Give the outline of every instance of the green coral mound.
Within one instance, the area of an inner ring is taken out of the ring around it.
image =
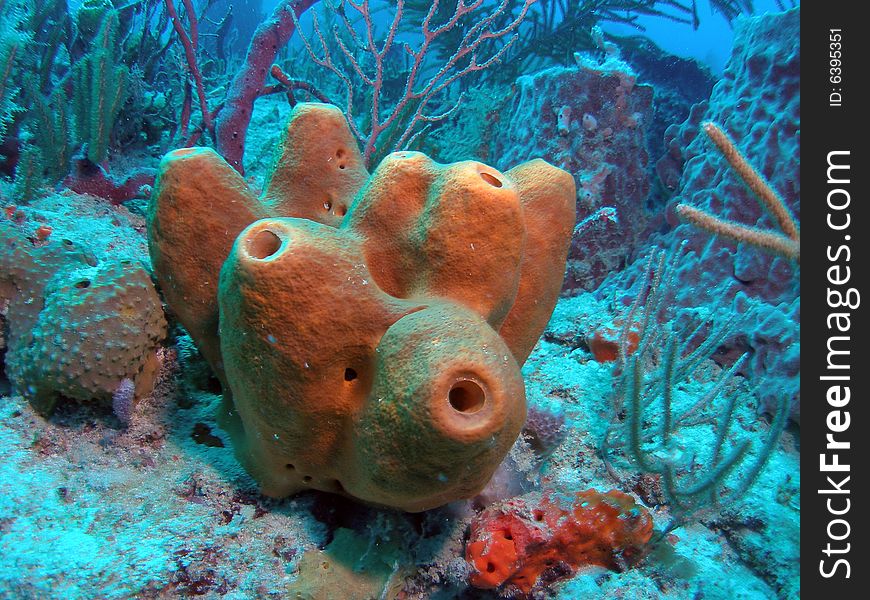
[[[159,298],[142,261],[142,244],[137,247],[132,215],[120,208],[112,212],[85,197],[52,197],[37,207],[20,208],[8,218],[0,219],[0,304],[5,310],[5,371],[15,390],[43,413],[50,413],[61,397],[82,401],[109,401],[123,380],[133,381],[137,397],[149,394],[153,386],[159,364],[156,351],[167,330]],[[110,231],[109,236],[93,237],[94,229]],[[58,200],[75,206],[75,212],[59,204]]]

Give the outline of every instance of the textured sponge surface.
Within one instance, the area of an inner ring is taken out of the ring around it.
[[[259,199],[217,154],[202,150],[176,151],[164,159],[149,210],[149,240],[156,273],[170,303],[224,383],[227,408],[224,423],[233,438],[237,456],[269,495],[283,496],[308,488],[340,493],[371,503],[417,512],[472,495],[482,489],[515,440],[525,419],[525,396],[520,367],[546,323],[561,284],[574,215],[574,185],[570,175],[542,161],[527,163],[516,178],[473,161],[442,165],[417,152],[399,152],[386,157],[371,176],[366,172],[340,111],[327,105],[301,104],[294,110],[268,187]],[[204,240],[192,248],[189,235]]]

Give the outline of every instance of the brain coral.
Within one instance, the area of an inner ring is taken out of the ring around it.
[[[442,165],[415,151],[390,154],[370,177],[341,111],[325,104],[298,104],[292,114],[274,170],[262,196],[257,198],[238,173],[209,148],[172,151],[162,162],[148,214],[150,253],[166,298],[224,384],[224,425],[232,436],[237,455],[268,495],[283,496],[308,488],[340,493],[371,503],[417,512],[480,492],[512,444],[525,418],[525,393],[520,368],[546,324],[558,296],[574,219],[574,183],[569,174],[542,161],[529,162],[503,173],[475,161]]]
[[[7,211],[7,218],[0,218],[0,307],[7,321],[5,371],[15,390],[43,413],[50,413],[61,396],[82,401],[98,400],[108,404],[119,385],[126,379],[134,382],[137,397],[151,393],[158,367],[156,350],[167,329],[158,295],[139,257],[145,248],[136,248],[136,233],[125,209],[110,209],[81,195],[45,197],[32,206]]]

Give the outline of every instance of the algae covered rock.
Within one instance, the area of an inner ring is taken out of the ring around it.
[[[287,589],[289,597],[295,600],[322,600],[336,598],[351,600],[396,600],[402,597],[402,586],[410,568],[405,563],[407,557],[400,544],[395,541],[379,542],[373,552],[372,541],[348,528],[338,528],[335,533],[334,538],[324,550],[310,550],[305,552],[299,562],[299,571],[295,581]]]
[[[267,188],[260,199],[222,158],[209,149],[185,149],[168,154],[162,162],[148,214],[150,253],[167,300],[225,386],[224,425],[232,435],[237,456],[269,495],[284,496],[308,488],[340,493],[371,503],[418,511],[474,495],[482,489],[518,435],[525,416],[525,397],[520,368],[547,322],[560,290],[574,217],[574,187],[571,175],[542,161],[532,161],[505,173],[473,161],[442,165],[415,151],[390,154],[369,177],[341,112],[328,105],[300,104],[295,108]]]

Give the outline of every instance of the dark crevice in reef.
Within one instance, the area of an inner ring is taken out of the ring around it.
[[[194,426],[191,436],[196,443],[208,446],[209,447],[224,447],[223,441],[218,437],[212,434],[210,426],[201,422],[197,422]]]

